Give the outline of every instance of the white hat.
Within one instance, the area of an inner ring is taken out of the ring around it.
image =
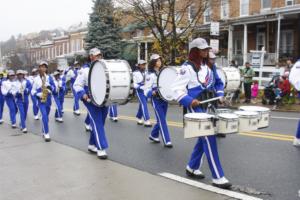
[[[139,60],[138,63],[138,65],[141,65],[146,64],[146,61],[144,60]]]
[[[74,64],[75,65],[79,64],[79,61],[75,61]]]
[[[209,49],[211,48],[208,44],[206,40],[202,38],[198,38],[194,39],[191,43],[190,41],[189,47],[190,51],[192,48],[197,48],[202,50],[205,49]]]
[[[15,75],[15,72],[13,70],[9,70],[7,75],[10,76]]]
[[[41,61],[39,64],[39,66],[46,65],[44,66],[48,67],[48,63],[45,61]]]
[[[211,51],[209,51],[209,58],[211,59],[215,59],[216,57],[216,55]]]
[[[38,69],[37,68],[33,68],[32,71],[32,73],[34,73],[38,71]]]
[[[24,75],[27,75],[28,73],[28,71],[24,70],[23,69]]]
[[[16,74],[23,74],[24,76],[24,73],[25,75],[24,70],[18,70],[17,69]]]
[[[55,71],[53,74],[53,76],[60,75],[60,72],[59,71]]]
[[[150,60],[156,60],[160,58],[160,55],[156,54],[152,54],[150,57]]]
[[[101,54],[101,51],[97,48],[93,48],[89,51],[89,55],[91,55],[96,56]]]

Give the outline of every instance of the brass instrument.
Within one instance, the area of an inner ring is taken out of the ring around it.
[[[43,76],[42,79],[42,92],[41,101],[42,103],[46,103],[49,93],[49,92],[46,85],[46,76]]]

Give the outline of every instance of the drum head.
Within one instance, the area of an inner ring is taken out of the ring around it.
[[[255,106],[242,106],[238,109],[246,111],[261,112],[265,112],[270,111],[270,109],[265,107]]]
[[[158,76],[157,83],[158,87],[158,91],[160,95],[164,100],[169,101],[175,100],[174,97],[174,93],[171,87],[172,87],[172,84],[177,77],[178,73],[178,68],[174,67],[166,67],[161,70]]]
[[[100,61],[97,61],[92,64],[92,65],[89,72],[88,84],[91,98],[94,105],[98,106],[102,106],[105,102],[106,91],[107,85],[106,86],[107,79],[105,69],[105,65],[104,63]]]
[[[184,117],[184,118],[191,119],[209,119],[215,116],[213,115],[212,115],[205,113],[187,113],[189,114],[185,114]]]
[[[231,113],[222,113],[218,115],[220,118],[231,119],[238,119],[238,115]]]
[[[258,116],[258,113],[257,112],[247,111],[237,111],[233,113],[239,116]]]

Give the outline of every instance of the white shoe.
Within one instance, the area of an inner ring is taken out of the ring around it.
[[[144,123],[142,119],[137,119],[137,124],[139,125],[143,125]]]
[[[186,174],[191,177],[199,179],[202,179],[206,177],[204,175],[199,169],[195,170],[194,170],[188,166],[186,168]]]
[[[296,138],[294,138],[293,145],[297,147],[300,147],[300,139]]]
[[[50,135],[48,134],[44,134],[43,136],[45,140],[45,142],[50,142],[51,140]]]
[[[85,128],[87,132],[91,131],[92,130],[90,125],[86,124],[85,123]]]
[[[79,110],[75,110],[77,111],[74,111],[75,116],[76,115],[80,115],[80,111]]]
[[[11,128],[12,127],[14,129],[18,126],[16,124],[12,124]]]
[[[34,117],[35,120],[39,120],[39,116],[37,115],[35,116]]]
[[[4,120],[2,118],[0,121],[0,124],[4,123]]]
[[[61,118],[55,118],[56,121],[62,123],[63,121],[63,119]]]
[[[147,127],[151,127],[152,125],[150,121],[151,120],[148,120],[144,122],[144,126]]]
[[[233,185],[224,177],[217,179],[212,179],[213,185],[220,188],[224,189],[228,189]]]
[[[107,154],[105,150],[98,150],[97,153],[97,155],[99,159],[104,159],[102,160],[107,159],[108,155],[107,157]]]
[[[22,130],[23,133],[27,133],[27,128],[25,128],[23,129]]]
[[[118,117],[113,117],[111,118],[114,122],[118,122]]]
[[[92,153],[97,153],[98,151],[97,147],[94,145],[88,145],[88,151],[90,151]]]

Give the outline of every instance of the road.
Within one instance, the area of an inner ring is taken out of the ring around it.
[[[299,113],[276,112],[272,112],[271,115],[270,127],[253,132],[230,135],[225,138],[218,139],[218,146],[221,160],[226,176],[234,185],[233,190],[239,191],[265,199],[280,200],[288,200],[299,199],[298,192],[300,189],[300,175],[299,171],[300,163],[300,148],[296,148],[292,146],[292,141],[296,128],[297,122],[300,117]],[[167,173],[182,177],[185,177],[185,167],[195,142],[195,139],[184,140],[183,137],[181,108],[175,104],[169,107],[168,115],[169,127],[174,149],[165,149],[162,144],[153,144],[149,142],[148,138],[151,128],[146,128],[136,125],[135,118],[137,107],[137,103],[130,103],[125,106],[118,107],[120,116],[119,122],[115,123],[107,120],[106,126],[106,130],[109,143],[108,155],[110,160],[153,174]],[[50,130],[52,139],[58,142],[86,152],[88,143],[89,133],[85,132],[83,122],[86,114],[82,113],[79,117],[73,115],[72,110],[72,99],[66,99],[65,107],[64,124],[59,124],[54,121],[54,114],[53,109],[50,114]],[[41,126],[40,121],[33,120],[31,109],[29,112],[28,129],[35,134],[40,134],[41,130]],[[206,176],[204,183],[210,184],[211,178],[206,159],[202,169]],[[152,111],[152,107],[150,107],[152,120],[154,115]],[[81,106],[83,113],[85,108]]]

